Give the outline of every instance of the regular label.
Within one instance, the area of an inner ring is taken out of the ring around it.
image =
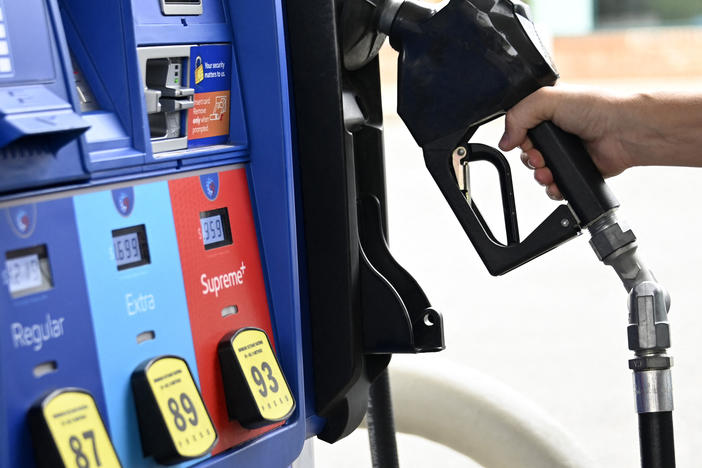
[[[263,419],[270,421],[280,421],[289,416],[294,407],[294,399],[292,395],[275,356],[267,336],[262,330],[254,329],[245,329],[236,334],[232,340],[232,344],[236,356]]]
[[[153,362],[145,372],[159,409],[178,454],[183,457],[193,458],[205,455],[216,441],[217,435],[209,415],[186,363],[181,359],[170,357],[166,357]]]
[[[95,467],[108,468],[122,468],[93,398],[87,393],[75,391],[66,391],[54,396],[44,405],[43,414],[65,468],[91,468]]]

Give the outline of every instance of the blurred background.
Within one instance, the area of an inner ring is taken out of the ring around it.
[[[487,273],[424,166],[422,155],[396,113],[396,53],[386,45],[381,54],[384,106],[391,251],[419,281],[433,305],[444,314],[447,350],[432,356],[395,356],[392,363],[428,362],[437,367],[450,363],[476,370],[508,386],[543,409],[590,454],[596,466],[616,468],[639,466],[638,434],[626,338],[627,296],[616,275],[597,260],[584,235],[504,277],[493,278]],[[627,92],[657,90],[702,92],[702,2],[698,0],[533,0],[529,2],[544,41],[550,44],[563,82],[597,86]],[[641,254],[673,297],[670,318],[673,339],[676,439],[678,467],[702,467],[696,448],[702,438],[702,316],[700,308],[700,283],[702,218],[700,214],[702,172],[696,168],[634,168],[609,181],[621,203],[620,216],[629,223],[639,239]],[[518,152],[508,155],[514,167],[515,192],[522,236],[526,235],[556,207],[521,165]],[[400,456],[402,467],[472,467],[478,465],[450,450],[412,436],[399,435]],[[333,447],[318,441],[315,446],[317,467],[371,467],[366,430],[360,429]],[[496,174],[481,166],[471,172],[474,196],[491,226],[499,226],[501,214]],[[473,140],[496,146],[503,131],[501,120],[484,126]],[[425,417],[451,418],[448,414]]]

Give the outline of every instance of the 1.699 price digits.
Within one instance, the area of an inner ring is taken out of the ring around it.
[[[131,236],[124,236],[119,238],[115,238],[114,242],[116,257],[118,261],[130,260],[134,257],[139,257],[139,250],[138,241],[136,235]]]

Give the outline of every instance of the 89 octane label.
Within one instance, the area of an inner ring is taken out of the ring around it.
[[[44,405],[44,417],[57,447],[64,467],[69,468],[122,468],[93,398],[87,393],[72,391],[67,391],[57,395]]]
[[[154,362],[146,371],[146,375],[154,395],[161,414],[166,424],[170,436],[179,454],[183,457],[198,457],[206,454],[210,449],[217,439],[217,435],[204,403],[185,361],[177,358],[165,357]]]

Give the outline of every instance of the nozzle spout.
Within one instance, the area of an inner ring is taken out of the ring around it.
[[[379,5],[378,31],[389,36],[394,22],[401,7],[405,0],[386,0]]]

